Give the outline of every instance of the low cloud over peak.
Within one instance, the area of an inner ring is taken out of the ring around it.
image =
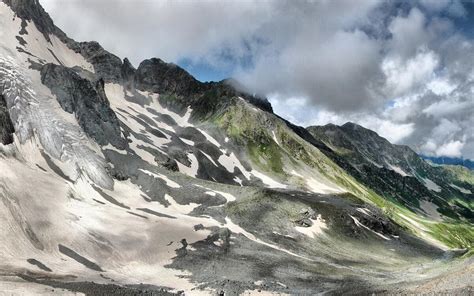
[[[392,141],[409,145],[419,152],[439,156],[463,156],[474,160],[474,42],[463,26],[471,16],[473,5],[454,0],[425,0],[418,2],[388,2],[367,0],[353,1],[216,1],[192,2],[188,1],[74,0],[67,1],[43,0],[44,5],[58,25],[74,38],[81,40],[97,40],[106,48],[122,57],[129,57],[134,64],[146,58],[156,56],[175,63],[185,60],[199,77],[199,65],[205,65],[207,71],[215,69],[215,73],[224,73],[234,76],[255,92],[266,94],[272,102],[277,113],[303,125],[338,123],[353,121],[372,129]]]

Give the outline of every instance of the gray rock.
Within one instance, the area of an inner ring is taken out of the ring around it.
[[[6,103],[5,98],[0,93],[0,144],[1,142],[4,146],[5,145],[13,143],[13,137],[14,129],[13,124],[10,118],[10,117]]]
[[[110,106],[104,91],[104,80],[99,80],[94,84],[87,80],[82,78],[72,70],[63,66],[51,64],[46,64],[41,71],[41,77],[42,83],[49,87],[56,96],[63,110],[69,113],[74,113],[78,122],[87,135],[94,139],[100,145],[104,145],[111,144],[119,149],[124,149],[127,145],[126,141],[122,138],[119,121]]]
[[[111,82],[120,82],[122,76],[121,72],[122,66],[122,62],[120,58],[103,49],[101,45],[94,41],[92,42],[70,43],[70,48],[79,53],[89,62],[93,65],[97,78],[102,78],[106,83]]]

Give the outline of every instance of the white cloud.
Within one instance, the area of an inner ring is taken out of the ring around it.
[[[360,121],[361,124],[366,127],[375,131],[380,135],[384,137],[392,143],[400,143],[404,139],[412,134],[414,130],[414,123],[397,124],[390,121],[377,118],[367,118]]]
[[[447,119],[443,118],[437,126],[433,129],[432,133],[434,138],[439,139],[445,140],[450,138],[460,131],[461,131],[461,128],[457,122],[451,121]]]
[[[437,117],[444,116],[457,113],[467,108],[472,108],[473,104],[472,100],[470,101],[464,101],[462,102],[458,100],[454,99],[447,98],[447,99],[440,101],[435,102],[424,109],[423,112],[430,115]]]
[[[427,88],[437,95],[447,95],[451,93],[457,86],[449,81],[448,79],[444,78],[436,78],[431,81],[427,84]]]
[[[460,157],[463,155],[461,151],[465,144],[464,142],[459,141],[455,140],[457,141],[452,141],[444,144],[437,148],[436,153],[437,156]]]
[[[107,49],[121,57],[129,57],[136,64],[143,59],[155,56],[171,62],[177,62],[182,58],[227,70],[235,70],[234,74],[253,90],[269,95],[276,113],[300,125],[355,122],[374,130],[393,142],[408,144],[419,152],[460,154],[474,160],[474,42],[460,33],[453,20],[465,14],[462,3],[457,0],[422,0],[418,2],[405,2],[365,0],[239,1],[219,1],[77,0],[42,0],[58,25],[74,38],[81,40],[97,40]]]
[[[414,55],[419,48],[427,44],[429,40],[429,36],[425,29],[426,19],[423,13],[418,8],[413,8],[406,17],[402,16],[398,16],[394,18],[388,27],[388,29],[392,36],[388,43],[391,53],[403,59]]]
[[[420,51],[414,57],[404,61],[399,57],[387,58],[383,61],[382,66],[383,71],[386,76],[386,82],[387,94],[390,96],[398,96],[406,94],[408,92],[413,91],[416,87],[424,86],[429,78],[433,75],[435,70],[438,65],[438,58],[436,54],[430,51]]]

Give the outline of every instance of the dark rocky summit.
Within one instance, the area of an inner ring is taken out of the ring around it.
[[[226,104],[230,98],[240,97],[257,107],[265,111],[272,113],[273,111],[270,103],[265,98],[251,95],[241,87],[239,89],[238,84],[235,80],[229,79],[218,82],[210,82],[204,83],[197,80],[190,74],[179,66],[172,63],[167,63],[157,58],[153,58],[142,62],[136,71],[134,77],[134,84],[137,89],[163,94],[167,99],[168,107],[180,107],[189,105],[196,110],[199,116],[205,116],[210,110],[212,114],[222,104]],[[129,70],[125,79],[128,79],[133,71]]]

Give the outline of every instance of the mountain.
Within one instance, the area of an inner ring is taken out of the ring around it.
[[[458,165],[463,166],[469,169],[474,170],[474,161],[473,161],[469,159],[450,157],[437,157],[422,155],[421,157],[426,160],[430,161],[435,164],[444,165]]]
[[[0,290],[10,294],[65,294],[76,292],[94,295],[257,294],[261,292],[306,295],[310,294],[425,293],[468,293],[472,279],[472,249],[474,238],[472,219],[473,176],[469,171],[431,166],[406,147],[395,146],[370,131],[354,125],[305,128],[297,126],[274,114],[267,99],[249,94],[233,80],[202,84],[180,67],[155,58],[142,61],[137,68],[101,47],[97,42],[75,42],[59,29],[36,0],[4,0],[0,4],[0,221]],[[446,276],[454,280],[433,285]]]
[[[321,140],[331,148],[331,152],[326,154],[353,176],[367,186],[386,198],[404,205],[414,211],[422,212],[429,217],[434,218],[440,214],[455,219],[464,219],[472,223],[474,217],[472,212],[471,197],[469,193],[474,189],[472,183],[461,180],[447,168],[433,166],[425,161],[407,146],[394,145],[374,132],[356,124],[350,122],[340,126],[332,125],[308,127],[308,130],[312,135]]]

